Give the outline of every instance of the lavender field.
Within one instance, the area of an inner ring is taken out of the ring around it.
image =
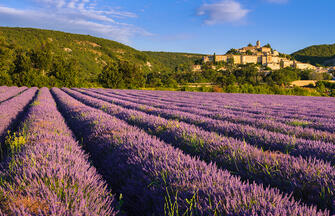
[[[196,215],[335,215],[335,98],[212,93],[101,89],[35,88],[1,86],[0,94],[0,215],[165,215],[169,216]]]

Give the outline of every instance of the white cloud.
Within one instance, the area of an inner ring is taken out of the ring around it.
[[[243,8],[241,4],[240,3],[233,0],[224,0],[219,2],[210,4],[204,3],[198,10],[197,16],[205,16],[207,17],[205,21],[206,24],[211,25],[223,23],[234,23],[239,21],[243,19],[249,12],[249,10]]]
[[[113,8],[98,8],[99,5],[95,1],[89,0],[32,0],[39,4],[31,9],[20,9],[12,8],[0,5],[0,25],[26,27],[31,27],[52,29],[76,33],[89,34],[107,38],[120,41],[121,42],[129,42],[130,38],[136,35],[149,36],[151,34],[140,28],[122,21],[123,22],[118,21],[121,19],[135,18],[138,16],[133,13]]]

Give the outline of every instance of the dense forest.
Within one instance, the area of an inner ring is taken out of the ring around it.
[[[335,44],[331,44],[329,45],[318,45],[310,46],[298,51],[291,54],[295,59],[299,61],[306,62],[316,65],[321,65],[328,66],[335,65]]]
[[[328,74],[319,74],[312,71],[303,71],[291,68],[286,68],[274,71],[256,64],[238,65],[227,63],[201,64],[202,55],[198,54],[139,51],[117,42],[85,35],[72,34],[55,31],[23,28],[0,28],[0,85],[61,87],[94,87],[138,89],[142,88],[180,90],[253,93],[276,94],[305,95],[322,95],[335,96],[335,87],[326,83],[318,83],[316,87],[311,85],[309,89],[294,87],[290,87],[290,82],[296,80],[326,80],[332,77]],[[189,87],[193,83],[209,83],[209,86],[195,87]],[[194,64],[202,65],[200,70],[191,70]]]

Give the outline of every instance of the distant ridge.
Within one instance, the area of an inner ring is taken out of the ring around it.
[[[335,44],[325,44],[323,45],[316,45],[310,46],[295,52],[291,54],[294,58],[300,61],[304,62],[308,62],[315,65],[318,64],[326,66],[331,66],[335,65]]]

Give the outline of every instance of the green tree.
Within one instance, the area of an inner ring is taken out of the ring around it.
[[[124,87],[123,74],[120,73],[118,63],[114,62],[110,62],[107,66],[105,66],[102,72],[99,76],[99,81],[102,85],[103,87],[108,88],[120,88]]]
[[[122,61],[120,62],[119,63],[119,73],[122,74],[123,80],[124,78],[124,83],[126,88],[136,88],[143,87],[145,83],[144,73],[142,71],[140,67],[133,63],[131,63],[128,61]]]
[[[81,87],[82,85],[82,78],[80,77],[79,70],[78,62],[74,59],[66,59],[60,56],[56,56],[54,60],[52,65],[51,68],[49,75],[50,76],[57,79],[58,86],[61,87]]]
[[[226,88],[231,85],[235,85],[236,81],[236,77],[232,74],[222,74],[218,76],[215,83],[219,85],[223,88]]]
[[[246,55],[253,55],[253,53],[249,50],[247,50],[246,53]]]
[[[214,82],[216,78],[217,74],[216,70],[215,70],[210,67],[211,68],[207,68],[203,70],[202,69],[202,74],[204,78],[205,78],[207,82]]]
[[[234,71],[234,74],[236,78],[238,83],[242,84],[249,83],[253,85],[255,85],[259,84],[259,70],[255,64],[248,64],[244,65],[241,65],[238,69]]]
[[[237,55],[239,55],[240,54],[238,50],[231,48],[233,49],[228,50],[226,54]]]
[[[40,69],[42,74],[46,74],[50,69],[52,65],[53,59],[52,47],[51,43],[47,42],[42,42],[42,45],[39,47],[31,51],[31,59],[34,65],[34,67]]]
[[[163,87],[163,83],[160,78],[156,77],[152,79],[150,85],[153,87]]]
[[[30,86],[33,84],[31,83],[33,74],[34,74],[32,64],[30,57],[29,52],[26,51],[22,49],[17,49],[15,55],[15,59],[13,63],[14,65],[13,69],[12,69],[10,74],[12,78],[13,84],[18,86],[22,86],[27,85],[25,86]]]
[[[0,85],[11,85],[13,84],[12,81],[10,74],[10,70],[14,67],[13,61],[15,57],[14,58],[14,53],[13,49],[11,49],[9,45],[6,41],[4,37],[0,37]]]
[[[309,80],[310,78],[311,71],[309,70],[302,70],[299,75],[300,75],[300,79],[303,80]]]
[[[282,69],[270,72],[270,74],[265,78],[268,83],[272,83],[273,82],[279,85],[288,85],[291,81],[298,80],[299,78],[299,71],[298,69],[290,68],[282,68]]]

